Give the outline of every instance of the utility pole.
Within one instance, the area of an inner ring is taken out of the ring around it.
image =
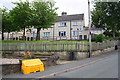
[[[71,30],[72,32],[71,23],[71,19],[70,21],[70,40],[72,40],[72,33]]]
[[[91,36],[91,16],[90,5],[90,1],[88,0],[88,15],[89,25],[88,23],[89,31],[89,57],[88,55],[89,59],[91,57],[92,49]]]

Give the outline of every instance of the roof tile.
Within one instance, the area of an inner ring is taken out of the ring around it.
[[[77,14],[73,15],[68,15],[58,16],[58,21],[56,22],[64,21],[77,20],[83,20],[84,18],[84,14]]]

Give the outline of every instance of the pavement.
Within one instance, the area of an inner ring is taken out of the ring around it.
[[[71,68],[78,66],[83,65],[87,63],[89,63],[93,61],[97,61],[96,60],[110,56],[111,56],[118,53],[118,51],[114,51],[109,53],[108,53],[100,55],[101,56],[97,56],[89,58],[83,59],[84,60],[74,61],[69,62],[66,64],[67,63],[63,64],[60,64],[58,65],[45,68],[45,71],[41,72],[37,72],[25,75],[21,73],[17,73],[4,76],[1,77],[6,78],[40,78],[44,76],[48,75],[61,71]]]

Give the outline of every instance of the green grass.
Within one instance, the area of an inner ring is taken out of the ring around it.
[[[52,43],[56,42],[60,42],[58,43],[63,42],[61,43],[68,42],[83,42],[88,43],[88,41],[80,41],[70,40],[66,40],[54,41],[45,40],[35,41],[27,41],[19,40],[21,41],[13,40],[3,40],[0,42],[5,43],[31,43],[38,42],[36,43],[40,42],[39,43],[41,42],[45,43],[43,42],[47,43],[45,42],[49,43],[54,42]]]
[[[53,41],[43,40],[45,41],[22,41],[8,40],[4,40],[3,43],[26,43],[30,43],[30,45],[28,44],[27,46],[24,44],[22,44],[24,45],[18,44],[22,46],[13,46],[13,44],[9,44],[9,46],[5,46],[5,49],[7,49],[7,48],[11,50],[13,50],[17,48],[20,49],[31,50],[29,49],[33,50],[31,49],[38,50],[75,50],[76,49],[76,43],[82,42],[79,44],[84,44],[89,42],[87,41],[77,41],[73,40],[75,41],[71,40],[67,40]],[[79,49],[83,50],[87,50],[88,48],[88,46],[80,45],[78,49],[77,47],[77,49],[81,50]],[[42,45],[44,44],[48,45],[46,46]],[[63,44],[65,45],[60,45]]]
[[[46,40],[42,41],[27,41],[19,40],[21,41],[13,40],[3,40],[2,43],[24,43],[28,42],[26,43],[33,42],[51,42]]]

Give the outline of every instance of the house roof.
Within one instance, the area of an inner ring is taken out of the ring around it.
[[[97,30],[104,30],[101,28],[91,27],[91,30],[94,30],[92,31]],[[85,27],[85,30],[89,30],[89,27]]]
[[[101,28],[91,27],[91,30],[104,30]]]
[[[83,20],[84,18],[84,14],[77,14],[73,15],[68,15],[58,16],[58,21],[56,22],[64,21],[77,20]]]

